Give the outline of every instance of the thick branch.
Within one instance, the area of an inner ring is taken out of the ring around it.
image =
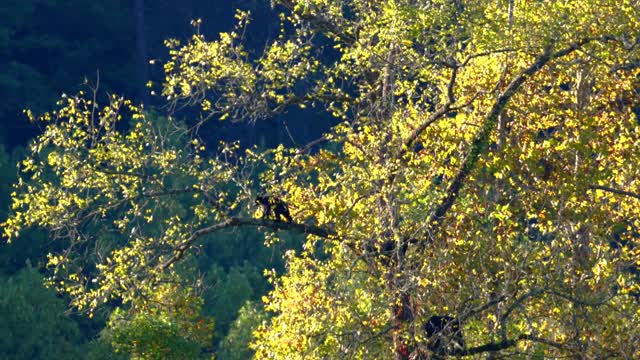
[[[606,192],[610,192],[615,194],[620,195],[631,197],[638,199],[640,199],[640,194],[628,191],[622,190],[617,189],[605,186],[597,185],[593,185],[589,186],[590,189],[606,191]]]
[[[526,339],[526,335],[520,335],[519,338],[506,340],[498,343],[491,343],[467,349],[460,354],[466,356],[488,352],[500,351],[511,347],[515,346],[519,340]]]
[[[527,340],[536,342],[551,346],[560,349],[564,348],[562,344],[545,339],[543,339],[527,334],[522,334],[515,338],[503,341],[496,343],[491,343],[467,349],[455,355],[466,356],[502,350],[515,346],[519,341],[523,340]]]
[[[231,217],[219,223],[206,227],[200,229],[196,231],[176,249],[173,257],[160,266],[162,270],[166,269],[182,258],[187,250],[201,237],[225,229],[246,226],[264,227],[276,230],[288,230],[306,234],[310,234],[325,238],[332,236],[334,233],[330,230],[304,224],[292,223],[264,219],[244,218]]]
[[[588,38],[575,43],[564,49],[554,53],[548,48],[540,55],[536,59],[532,64],[517,75],[507,86],[504,91],[498,97],[491,109],[485,117],[483,127],[472,143],[470,151],[465,159],[461,168],[447,189],[443,199],[430,218],[428,223],[431,228],[432,235],[444,217],[453,205],[468,176],[476,166],[481,154],[487,153],[488,145],[488,141],[492,130],[496,128],[500,113],[504,110],[510,100],[516,93],[526,80],[534,75],[546,65],[550,61],[570,54],[584,45],[596,39]]]
[[[433,113],[410,134],[408,138],[404,141],[402,149],[400,151],[399,158],[407,151],[425,129],[448,113],[452,105],[455,101],[454,89],[457,77],[457,66],[452,67],[452,73],[447,88],[447,101]]]

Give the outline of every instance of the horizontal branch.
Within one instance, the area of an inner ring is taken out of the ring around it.
[[[620,71],[631,71],[640,68],[640,59],[635,59],[637,60],[632,60],[628,61],[625,63],[621,64],[617,64],[613,66],[612,66],[610,71],[613,73]]]
[[[185,241],[176,249],[174,254],[171,258],[161,265],[161,269],[166,269],[183,257],[185,253],[200,237],[219,231],[230,228],[234,228],[246,226],[263,227],[275,230],[285,230],[327,238],[334,235],[333,231],[310,225],[270,220],[266,219],[244,218],[231,217],[219,223],[197,230]]]
[[[292,96],[273,108],[272,110],[269,110],[267,116],[272,117],[280,114],[284,111],[290,106],[295,105],[302,104],[315,101],[322,102],[346,102],[350,100],[350,96],[326,95],[314,95],[312,94],[310,95]]]
[[[526,340],[536,342],[550,346],[560,349],[564,348],[563,344],[540,338],[527,334],[522,334],[517,337],[513,339],[505,340],[500,342],[494,343],[490,343],[475,347],[464,350],[455,355],[462,356],[466,356],[478,354],[503,350],[507,349],[516,345],[519,341]]]
[[[329,136],[325,135],[322,136],[310,142],[300,149],[298,149],[298,154],[303,154],[309,151],[315,146],[329,140]]]
[[[625,196],[632,197],[638,199],[640,199],[640,194],[628,191],[616,189],[611,187],[604,186],[598,185],[590,185],[589,187],[590,189],[599,190]]]

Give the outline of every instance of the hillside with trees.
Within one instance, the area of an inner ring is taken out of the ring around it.
[[[129,84],[133,98],[102,90],[97,81],[88,81],[80,91],[64,93],[50,111],[27,110],[26,114],[40,131],[24,150],[0,151],[2,169],[18,165],[18,173],[3,170],[2,195],[11,203],[0,228],[10,247],[19,244],[26,266],[0,255],[0,262],[16,268],[2,288],[32,323],[46,322],[39,333],[59,337],[55,346],[93,358],[172,359],[340,359],[634,359],[640,357],[640,33],[640,2],[636,0],[496,1],[377,1],[275,0],[271,4],[244,0],[225,30],[212,32],[207,19],[192,18],[192,36],[165,39],[166,55],[156,57],[144,30],[149,22],[141,0],[131,7],[138,56],[130,63],[148,90]],[[58,310],[64,300],[74,317],[42,313],[39,302]],[[36,336],[37,347],[10,347],[11,351],[49,351],[52,345]],[[24,298],[29,284],[42,278],[48,289]],[[23,324],[2,308],[14,338]],[[92,329],[84,340],[80,328]],[[200,8],[192,1],[184,9]]]

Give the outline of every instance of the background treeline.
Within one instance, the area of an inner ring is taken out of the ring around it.
[[[247,39],[255,57],[267,41],[277,36],[279,28],[268,1],[246,0],[239,1],[171,0],[146,1],[140,0],[100,0],[87,2],[83,0],[5,0],[0,3],[0,143],[0,220],[6,220],[10,205],[11,184],[16,180],[17,167],[29,142],[39,131],[37,125],[28,122],[22,112],[26,107],[38,113],[52,109],[61,95],[98,86],[100,97],[116,92],[145,105],[145,109],[162,106],[162,99],[151,96],[145,86],[146,81],[162,82],[162,61],[168,57],[163,43],[166,38],[188,39],[194,31],[190,19],[203,18],[200,31],[212,40],[219,31],[229,30],[233,23],[234,8],[251,9],[254,20],[251,26],[261,30],[247,32],[261,37]],[[117,358],[108,342],[99,339],[109,316],[108,310],[90,319],[81,315],[67,313],[67,300],[42,285],[46,272],[42,263],[54,245],[44,232],[32,231],[8,245],[0,245],[0,347],[0,358],[21,359]],[[263,269],[282,269],[282,249],[294,243],[294,239],[269,249],[263,246],[264,239],[253,231],[238,231],[208,239],[193,267],[204,277],[207,288],[203,294],[204,304],[201,316],[212,318],[215,324],[214,341],[203,352],[215,351],[217,359],[243,359],[248,357],[247,344],[251,331],[265,317],[259,298],[270,289],[263,275]],[[214,149],[219,140],[239,140],[242,144],[266,147],[281,143],[307,143],[320,133],[322,121],[293,121],[302,114],[290,113],[283,117],[251,125],[211,121],[199,131],[202,139]],[[190,114],[178,114],[188,123]],[[157,59],[156,65],[149,65],[149,59]]]

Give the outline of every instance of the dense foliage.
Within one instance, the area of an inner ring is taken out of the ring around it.
[[[236,28],[211,41],[199,32],[186,43],[168,39],[170,59],[164,64],[165,80],[159,93],[169,101],[168,117],[149,115],[129,101],[113,95],[107,105],[98,105],[91,93],[62,98],[57,110],[39,117],[45,129],[29,149],[13,199],[13,212],[2,228],[10,239],[31,226],[46,228],[62,249],[47,256],[53,274],[48,282],[71,297],[73,307],[91,312],[116,301],[128,306],[133,330],[121,332],[120,339],[140,335],[139,330],[153,327],[162,338],[191,351],[174,333],[193,340],[201,323],[189,311],[180,326],[161,312],[148,315],[162,291],[185,291],[186,308],[198,309],[196,293],[206,286],[194,267],[194,258],[218,232],[249,228],[267,233],[267,246],[294,232],[306,234],[302,247],[285,252],[286,271],[267,271],[273,290],[263,299],[272,317],[261,318],[252,346],[258,358],[317,359],[341,357],[415,359],[466,356],[613,358],[640,357],[640,190],[639,175],[640,3],[636,0],[610,1],[374,1],[278,0],[282,32],[256,57],[244,45],[250,14],[238,11]],[[293,107],[326,111],[340,122],[315,143],[289,148],[245,149],[233,141],[211,150],[198,135],[198,127],[211,119],[252,122],[275,117]],[[431,336],[423,330],[433,315],[454,317],[465,335]],[[260,211],[256,196],[269,196],[287,204],[294,221],[288,222]],[[197,121],[176,122],[173,111],[192,106]],[[169,349],[155,338],[145,341],[145,349]]]
[[[0,109],[0,220],[5,220],[10,209],[12,185],[16,180],[16,163],[24,158],[25,151],[22,145],[39,131],[40,124],[26,121],[21,109],[27,107],[38,113],[51,107],[60,93],[75,93],[86,82],[99,87],[98,99],[107,99],[106,94],[115,92],[137,95],[136,102],[141,100],[138,89],[145,89],[146,77],[157,78],[159,71],[150,74],[136,67],[148,61],[142,56],[165,57],[163,41],[166,36],[184,37],[191,33],[189,18],[204,17],[210,20],[203,31],[216,32],[229,26],[233,21],[233,6],[251,8],[257,17],[254,26],[270,29],[253,38],[255,45],[263,46],[266,38],[277,29],[277,20],[268,16],[269,4],[252,1],[214,3],[196,0],[151,2],[138,1],[100,0],[88,4],[81,1],[58,2],[46,0],[9,1],[0,3],[0,94],[3,99]],[[225,338],[227,330],[236,318],[238,310],[247,299],[258,300],[268,286],[260,271],[266,267],[282,267],[278,249],[267,249],[261,246],[263,239],[252,231],[218,236],[207,244],[213,248],[203,250],[197,261],[198,268],[212,274],[205,281],[222,281],[199,296],[203,302],[203,316],[216,318],[215,339],[204,346],[210,352]],[[49,349],[57,348],[61,351],[41,351],[39,342],[16,336],[6,336],[2,352],[6,358],[25,359],[44,358],[46,353],[64,358],[112,359],[123,358],[113,353],[112,341],[105,336],[109,329],[96,339],[115,303],[103,308],[100,314],[92,319],[74,316],[58,305],[69,300],[63,296],[55,304],[32,294],[44,291],[38,277],[27,286],[18,286],[7,304],[15,304],[28,299],[42,302],[36,306],[21,306],[25,311],[20,317],[33,334],[46,333],[60,319],[68,319],[68,324],[59,328],[69,333],[46,337]],[[0,281],[22,281],[25,277],[15,278],[29,263],[43,273],[47,253],[60,251],[66,244],[50,240],[44,230],[24,231],[21,237],[8,246],[0,247]],[[279,130],[259,132],[273,125],[267,124],[247,129],[243,126],[212,123],[201,131],[212,144],[234,132],[241,135],[243,140],[276,143]],[[12,313],[10,307],[0,317],[3,323],[12,324]],[[133,15],[134,3],[142,3],[141,17]],[[136,38],[142,38],[145,51],[136,48]],[[236,280],[240,280],[241,292],[237,291]],[[52,316],[42,317],[39,311]],[[145,108],[149,109],[150,102],[145,102]],[[238,297],[226,296],[235,293]]]
[[[81,337],[78,325],[63,314],[67,307],[64,301],[58,298],[53,290],[41,287],[43,279],[41,275],[30,266],[13,276],[0,279],[0,316],[3,324],[0,339],[0,357],[7,359],[39,359],[43,358],[58,359],[78,358],[82,354],[79,345]]]

